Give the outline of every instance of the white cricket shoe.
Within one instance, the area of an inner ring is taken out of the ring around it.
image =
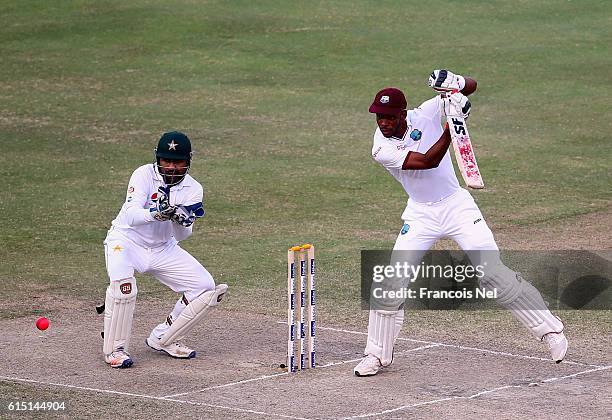
[[[543,340],[548,345],[552,358],[556,363],[560,363],[564,358],[566,354],[568,346],[568,341],[563,333],[564,332],[556,333],[549,333],[543,336]]]
[[[359,377],[366,376],[371,376],[376,375],[382,366],[380,360],[376,356],[368,354],[367,356],[363,358],[359,364],[354,368],[354,374]]]
[[[188,359],[196,357],[196,351],[178,342],[179,341],[165,345],[160,344],[160,340],[151,333],[151,335],[144,342],[151,348],[158,351],[164,352],[170,356],[176,358],[181,358]]]
[[[123,348],[120,348],[108,355],[105,355],[105,361],[113,368],[128,368],[133,365],[133,361],[128,353],[123,350]]]

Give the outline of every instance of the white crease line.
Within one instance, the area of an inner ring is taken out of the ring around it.
[[[549,363],[554,362],[549,358],[544,358],[532,356],[518,354],[500,351],[497,351],[479,348],[458,345],[454,345],[441,343],[441,346],[460,349],[464,350],[484,352],[496,355],[527,359],[542,361]],[[603,366],[599,365],[586,363],[563,360],[561,363],[564,365],[573,365],[587,367],[592,367],[599,368]]]
[[[353,363],[359,361],[363,359],[363,357],[359,357],[359,358],[348,360],[341,361],[337,362],[331,362],[324,365],[318,366],[316,367],[318,368],[322,368],[340,365],[344,364]]]
[[[286,418],[294,420],[313,420],[308,418],[302,417],[264,412],[255,410],[237,408],[235,407],[230,407],[212,404],[203,403],[191,401],[170,399],[162,399],[162,400],[189,404],[191,405],[204,406],[214,408],[230,410],[261,415],[265,416],[266,418],[271,417],[275,417]]]
[[[442,346],[442,345],[438,343],[433,343],[435,344],[430,344],[428,345],[410,349],[397,352],[396,354],[403,354],[416,351]]]
[[[173,398],[179,396],[183,396],[188,394],[202,392],[214,389],[216,389],[253,382],[280,376],[288,375],[288,372],[282,372],[277,374],[265,375],[249,379],[237,381],[219,385],[212,386],[201,389],[198,390],[164,396],[163,398]]]
[[[544,361],[551,363],[551,359],[537,357],[517,354],[512,353],[472,347],[450,344],[436,342],[398,337],[397,341],[404,341],[427,344],[435,344],[435,345],[464,350],[484,352],[496,355],[506,356],[520,358]],[[366,332],[355,331],[329,327],[325,327],[317,326],[318,329],[340,332],[359,335],[367,335]],[[604,367],[601,365],[591,364],[569,361],[564,360],[561,364],[568,364],[580,366],[599,368]],[[278,321],[278,323],[286,324],[286,322]]]
[[[455,398],[459,398],[472,399],[484,395],[497,392],[503,390],[513,388],[519,388],[523,385],[507,385],[509,386],[504,386],[495,388],[488,390],[482,391],[467,397],[452,397]],[[532,386],[533,383],[528,384]]]
[[[311,420],[307,418],[280,414],[276,414],[253,410],[199,402],[176,399],[149,395],[95,388],[66,384],[40,381],[13,377],[0,376],[0,380],[38,384],[48,386],[54,386],[95,392],[120,395],[140,398],[161,401],[173,402],[194,405],[226,410],[262,415],[266,417],[277,417],[298,420]]]
[[[161,398],[173,398],[179,396],[184,396],[190,394],[205,392],[205,391],[233,386],[267,379],[282,376],[287,376],[289,375],[288,371],[270,375],[265,375],[249,379],[232,382],[219,385],[216,385],[200,389],[177,394],[168,395]],[[357,359],[348,360],[337,362],[333,362],[323,365],[319,365],[315,368],[323,368],[343,364],[354,362],[361,360],[361,357]]]
[[[450,400],[473,399],[483,395],[489,394],[508,389],[525,387],[526,386],[531,386],[539,383],[528,383],[530,384],[516,385],[509,385],[495,388],[483,391],[467,396],[454,396],[412,404],[409,404],[391,409],[373,413],[369,413],[343,418],[345,420],[381,416],[387,414],[394,413],[399,411],[422,406],[436,404]],[[564,379],[566,379],[589,373],[606,370],[612,368],[612,364],[608,366],[602,366],[595,369],[591,369],[560,377],[549,378],[539,382],[541,383],[548,383]]]
[[[612,368],[612,364],[607,366],[602,366],[595,369],[588,370],[572,374],[567,375],[560,377],[551,378],[541,381],[547,383],[548,383],[570,378],[578,376],[584,374],[599,371],[603,371]]]
[[[198,393],[214,389],[224,388],[267,379],[282,376],[288,375],[288,372],[279,373],[270,375],[265,375],[254,378],[232,382],[224,384],[212,386],[197,390],[177,394],[167,395],[161,398],[172,398],[180,396],[184,396],[189,394]],[[335,366],[345,364],[357,362],[363,359],[363,356],[358,358],[336,362],[332,362],[322,365],[317,365],[317,369]],[[438,344],[433,344],[406,350],[396,353],[398,354],[402,354],[426,349],[441,346]]]
[[[363,357],[353,359],[336,362],[331,362],[324,365],[318,366],[316,367],[319,368],[323,368],[327,367],[334,366],[361,361]],[[432,344],[434,345],[429,345],[415,348],[403,351],[396,353],[397,354],[402,354],[417,351],[426,349],[439,346],[436,344]]]

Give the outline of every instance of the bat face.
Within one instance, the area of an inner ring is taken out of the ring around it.
[[[447,117],[454,150],[457,163],[459,167],[462,176],[467,186],[471,188],[478,189],[484,188],[484,183],[481,176],[476,160],[467,126],[464,119],[460,117]]]

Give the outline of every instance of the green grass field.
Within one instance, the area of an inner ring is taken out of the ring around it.
[[[182,130],[191,137],[196,153],[191,173],[205,185],[207,216],[184,246],[220,280],[233,287],[229,304],[246,311],[280,313],[284,310],[285,249],[294,243],[311,242],[318,246],[321,314],[358,310],[360,250],[392,247],[406,198],[399,185],[370,159],[371,137],[376,124],[367,109],[376,90],[389,85],[404,88],[413,107],[433,95],[424,82],[433,68],[446,68],[475,77],[479,83],[469,124],[487,189],[473,193],[493,228],[544,223],[610,207],[611,120],[608,114],[612,65],[609,4],[603,1],[439,1],[423,2],[139,1],[0,2],[3,24],[0,28],[0,142],[2,153],[0,175],[9,184],[0,190],[0,275],[6,300],[20,302],[21,306],[4,305],[0,317],[13,318],[46,311],[46,307],[27,307],[32,296],[57,296],[81,300],[101,299],[107,282],[101,241],[122,203],[128,178],[135,167],[153,160],[153,147],[163,131]],[[168,293],[157,282],[143,278],[139,296],[145,299]]]

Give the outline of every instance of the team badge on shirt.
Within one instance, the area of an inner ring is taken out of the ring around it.
[[[406,234],[406,232],[407,234],[410,228],[409,224],[405,223],[402,228],[400,232],[402,236],[403,235]]]
[[[413,129],[410,134],[410,138],[415,141],[419,141],[420,140],[422,136],[422,132],[420,130],[416,129]]]

